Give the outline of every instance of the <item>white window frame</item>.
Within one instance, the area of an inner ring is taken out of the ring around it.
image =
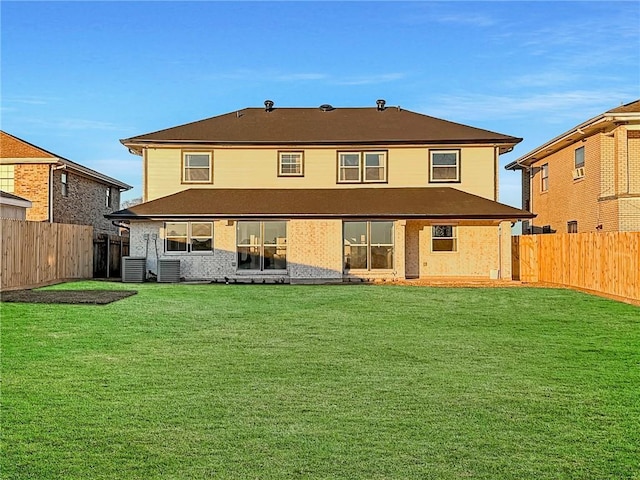
[[[112,205],[111,187],[109,186],[107,187],[106,188],[106,207],[110,208]]]
[[[68,174],[65,172],[61,172],[61,193],[63,197],[67,197],[68,195]]]
[[[201,222],[197,221],[193,222],[175,221],[177,222],[165,222],[163,226],[165,234],[164,237],[164,252],[168,255],[211,255],[214,251],[214,227],[213,222]],[[193,250],[193,240],[206,240],[211,239],[211,249],[203,250]],[[206,236],[198,235],[193,235],[193,225],[209,225],[211,234]],[[169,250],[168,243],[170,239],[184,239],[185,250]],[[169,235],[169,226],[171,224],[186,225],[185,235]]]
[[[541,182],[540,184],[541,192],[545,192],[549,190],[549,165],[550,164],[546,163],[540,167],[541,177]]]
[[[343,272],[347,273],[352,272],[374,272],[393,271],[395,264],[395,222],[386,220],[380,221],[352,220],[354,221],[343,221]],[[366,268],[347,268],[346,263],[346,251],[347,247],[366,247],[367,251],[366,262]],[[377,247],[391,247],[391,254],[392,256],[390,268],[373,268],[372,263],[372,248]],[[371,226],[374,223],[391,223],[391,243],[372,243],[371,236],[372,231]],[[365,223],[366,227],[364,243],[361,238],[359,242],[351,242],[347,243],[345,236],[345,228],[347,223]]]
[[[446,224],[439,224],[437,225],[432,225],[431,232],[431,252],[439,254],[442,253],[446,254],[458,252],[458,229],[456,225]],[[450,250],[436,249],[434,246],[436,241],[443,240],[452,241],[452,249]],[[437,235],[437,230],[442,228],[451,228],[451,235],[449,236]]]
[[[211,151],[197,151],[182,151],[182,183],[187,184],[203,184],[212,183],[213,173],[213,155]],[[188,157],[191,155],[196,156],[208,156],[208,167],[197,166],[188,166]],[[208,168],[208,176],[206,180],[192,180],[187,177],[189,177],[188,173],[190,170],[203,169]]]
[[[461,183],[461,149],[429,149],[429,183]],[[438,154],[454,154],[456,157],[456,161],[455,165],[434,165],[434,155]],[[434,174],[437,169],[451,168],[455,168],[456,174],[454,178],[448,178],[438,179]]]
[[[14,193],[15,189],[15,165],[0,165],[0,189],[8,193]]]
[[[278,154],[278,177],[304,177],[304,153],[301,151],[280,151]],[[298,167],[296,172],[285,172],[283,169],[284,166],[293,166]],[[285,157],[287,161],[285,163]]]
[[[337,183],[344,183],[348,184],[357,183],[387,183],[388,167],[388,152],[384,150],[364,150],[362,151],[339,151],[337,163]],[[382,169],[383,174],[382,178],[370,179],[367,178],[367,168],[371,168]],[[367,155],[376,155],[383,160],[380,165],[371,166],[367,166]],[[358,179],[342,179],[342,172],[348,170],[358,170]],[[343,165],[343,157],[348,156],[357,155],[358,161],[358,165]]]

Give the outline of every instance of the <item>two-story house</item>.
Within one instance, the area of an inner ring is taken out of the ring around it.
[[[523,233],[567,233],[602,231],[640,231],[640,100],[615,108],[588,120],[563,133],[507,165],[506,170],[522,170],[522,207],[537,214],[535,220],[523,222]]]
[[[426,116],[379,102],[372,108],[335,108],[327,104],[316,108],[275,108],[272,101],[265,101],[265,108],[247,108],[211,118],[122,140],[130,152],[143,156],[143,204],[111,214],[109,218],[131,222],[131,256],[147,257],[147,270],[156,271],[158,257],[180,259],[181,276],[188,279],[307,282],[452,276],[484,278],[510,278],[511,255],[510,222],[533,216],[528,212],[498,203],[498,156],[512,149],[522,139]]]
[[[127,184],[62,157],[0,130],[0,190],[17,195],[31,202],[31,206],[26,213],[26,220],[73,224],[92,225],[95,232],[116,234],[120,230],[103,216],[119,208],[121,192],[133,188]]]

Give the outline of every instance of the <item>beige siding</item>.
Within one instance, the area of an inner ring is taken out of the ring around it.
[[[26,208],[12,205],[0,204],[0,218],[10,219],[25,220],[26,216]]]
[[[493,147],[466,147],[461,150],[461,183],[429,183],[429,149],[425,147],[379,148],[388,151],[387,183],[381,184],[364,183],[356,184],[337,184],[337,152],[341,150],[371,150],[371,148],[314,148],[298,149],[286,147],[278,148],[235,148],[229,147],[213,149],[213,184],[186,184],[181,182],[182,152],[181,148],[147,149],[146,156],[147,171],[145,172],[147,201],[190,188],[304,188],[400,187],[448,186],[491,199],[495,199],[495,174],[494,151]],[[278,150],[302,150],[304,154],[304,177],[278,177]]]

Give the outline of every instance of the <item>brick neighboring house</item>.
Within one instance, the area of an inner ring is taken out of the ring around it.
[[[522,170],[522,206],[537,215],[534,221],[523,221],[523,233],[530,233],[614,231],[640,231],[640,99],[608,111],[572,128],[507,165],[506,170]]]
[[[120,193],[133,187],[43,149],[10,134],[0,130],[0,189],[28,199],[32,204],[26,215],[26,220],[74,224],[92,225],[97,233],[118,233],[118,228],[103,216],[120,208]]]
[[[327,104],[316,108],[276,108],[267,100],[264,108],[249,108],[120,141],[132,152],[143,157],[143,204],[113,213],[109,218],[130,222],[131,255],[146,257],[146,269],[156,273],[159,259],[180,259],[180,275],[187,279],[255,281],[284,281],[294,283],[332,282],[445,276],[506,279],[511,277],[511,223],[534,215],[498,202],[498,155],[509,151],[522,139],[443,120],[387,105],[381,100],[372,108],[334,108]]]

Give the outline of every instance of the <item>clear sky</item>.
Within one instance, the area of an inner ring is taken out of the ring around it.
[[[15,2],[1,1],[1,129],[39,146],[135,186],[122,199],[141,197],[141,158],[130,154],[118,140],[248,107],[261,107],[267,97],[282,107],[313,107],[326,103],[336,106],[375,106],[376,98],[386,99],[387,104],[525,139],[512,153],[501,156],[502,166],[574,126],[609,109],[640,98],[640,1],[558,2],[176,2]],[[520,174],[502,171],[500,181],[500,201],[520,207]]]

